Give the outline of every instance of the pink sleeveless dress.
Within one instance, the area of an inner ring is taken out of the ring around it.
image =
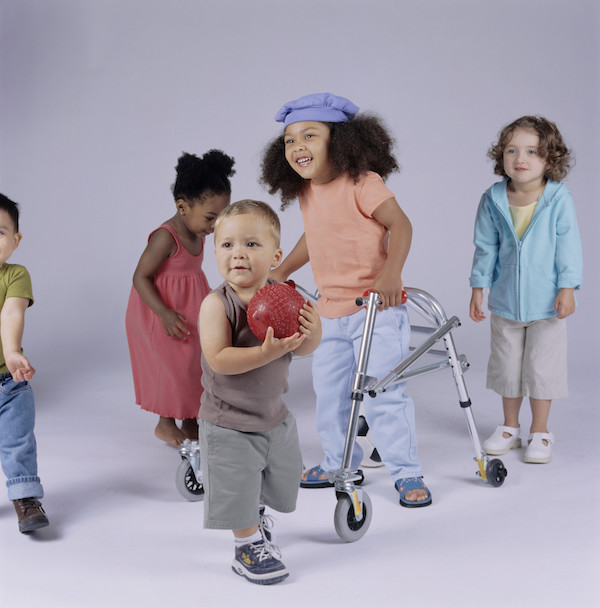
[[[164,224],[158,229],[166,229],[171,233],[177,244],[177,252],[171,257],[166,259],[155,275],[154,283],[159,295],[169,308],[185,316],[190,333],[186,340],[169,337],[158,317],[143,301],[133,286],[131,291],[126,314],[126,330],[132,366],[136,403],[144,409],[164,417],[171,417],[181,420],[188,418],[197,418],[203,389],[201,382],[201,352],[197,326],[197,319],[201,303],[210,290],[207,280],[202,270],[203,252],[195,257],[184,248],[175,232],[170,226]]]

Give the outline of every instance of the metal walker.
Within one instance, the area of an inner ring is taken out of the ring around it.
[[[380,380],[367,375],[372,336],[380,295],[375,292],[356,300],[357,306],[366,306],[367,311],[351,396],[352,402],[341,468],[329,473],[329,480],[333,483],[337,498],[337,503],[334,513],[334,523],[337,534],[343,541],[352,542],[359,540],[367,532],[372,516],[372,505],[368,494],[354,483],[362,478],[351,467],[352,456],[358,429],[360,407],[365,395],[375,397],[389,386],[409,378],[451,367],[461,407],[464,411],[478,467],[476,474],[492,486],[497,487],[503,484],[507,471],[500,459],[489,459],[480,443],[463,374],[469,367],[466,357],[457,353],[451,331],[461,325],[457,316],[448,319],[443,308],[435,298],[423,290],[412,288],[406,288],[408,306],[428,322],[427,326],[411,325],[412,334],[425,334],[425,340],[417,347],[411,348],[411,354]],[[176,487],[183,496],[191,501],[203,501],[204,495],[200,463],[200,450],[198,442],[187,440],[178,449],[182,459],[176,474]],[[437,356],[438,361],[415,368],[413,364],[425,354]],[[444,341],[445,350],[434,350],[434,346],[440,340]],[[313,298],[312,294],[297,286],[300,291]]]
[[[501,460],[488,458],[480,443],[471,409],[471,403],[462,374],[469,366],[465,356],[457,354],[451,331],[461,323],[455,315],[449,320],[438,301],[425,291],[413,288],[406,288],[408,306],[429,322],[428,326],[411,325],[412,332],[426,334],[426,338],[418,347],[412,348],[409,356],[383,378],[379,380],[367,374],[372,335],[379,301],[379,293],[370,292],[367,298],[356,298],[357,307],[366,305],[367,311],[352,392],[352,403],[341,468],[329,473],[329,480],[333,483],[338,501],[334,514],[334,523],[337,534],[343,541],[350,542],[358,540],[365,534],[370,524],[372,515],[372,504],[366,492],[353,483],[361,478],[350,467],[359,420],[359,409],[365,395],[375,397],[389,386],[415,376],[451,367],[459,398],[459,404],[465,413],[467,424],[472,441],[478,469],[476,474],[493,486],[498,487],[504,482],[507,472]],[[421,357],[427,353],[442,357],[438,362],[414,368],[413,364]],[[439,340],[443,340],[446,352],[432,349]]]

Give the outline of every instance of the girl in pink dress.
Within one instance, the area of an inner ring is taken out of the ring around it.
[[[201,158],[184,152],[178,160],[176,181],[172,187],[177,213],[152,232],[135,271],[126,316],[126,329],[131,359],[136,401],[143,409],[156,413],[160,417],[154,433],[158,438],[176,447],[186,438],[197,439],[197,419],[202,391],[200,358],[201,354],[197,325],[197,318],[201,302],[210,290],[202,268],[205,236],[212,233],[215,220],[219,212],[229,204],[231,191],[230,177],[234,174],[234,159],[218,150],[210,150]],[[176,424],[176,420],[182,420],[181,428]]]

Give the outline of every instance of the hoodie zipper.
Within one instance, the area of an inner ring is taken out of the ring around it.
[[[521,278],[521,255],[523,242],[529,233],[541,214],[548,205],[547,201],[543,206],[534,216],[521,241],[516,234],[512,220],[512,216],[508,218],[498,203],[492,198],[494,204],[498,209],[504,219],[507,223],[510,231],[516,243],[517,256],[516,275],[516,293],[518,317],[519,322],[523,317],[523,312],[521,308],[521,286],[520,282]],[[543,191],[540,196],[540,200],[543,195]]]

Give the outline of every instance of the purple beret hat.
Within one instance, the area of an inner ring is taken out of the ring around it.
[[[359,108],[346,98],[336,96],[330,93],[316,93],[288,102],[282,106],[275,116],[276,122],[283,122],[284,126],[301,121],[336,122],[346,122],[358,112]]]

